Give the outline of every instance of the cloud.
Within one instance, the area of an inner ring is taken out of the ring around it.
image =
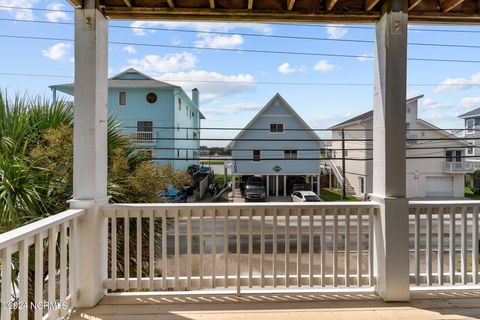
[[[445,79],[442,83],[435,88],[434,93],[440,93],[445,92],[451,90],[464,90],[476,87],[480,87],[480,72],[472,75],[470,79],[466,78],[449,78]]]
[[[127,53],[128,54],[136,54],[137,52],[135,48],[136,47],[129,45],[131,46],[127,46],[122,49],[122,51]]]
[[[33,11],[29,8],[32,8],[39,0],[0,0],[0,6],[0,11],[5,11],[10,13],[15,19],[22,20],[34,20],[34,16]],[[26,9],[19,9],[5,8],[8,7],[21,7]]]
[[[240,23],[223,23],[201,22],[188,22],[166,21],[134,21],[130,25],[134,34],[138,36],[144,36],[150,33],[154,33],[157,31],[147,29],[150,28],[184,29],[192,29],[198,31],[215,31],[226,32],[238,29],[245,29],[255,31],[264,34],[272,34],[273,30],[271,26],[264,24]]]
[[[372,54],[363,54],[358,57],[357,58],[358,61],[363,62],[368,62],[373,61]]]
[[[463,98],[460,102],[460,107],[465,108],[469,108],[480,107],[480,97],[466,97],[468,98]]]
[[[49,59],[54,60],[61,60],[63,59],[69,54],[70,50],[71,44],[67,43],[58,43],[42,51],[43,56]]]
[[[336,67],[332,64],[328,63],[328,61],[326,60],[319,60],[316,65],[315,63],[314,69],[315,71],[324,72],[329,72],[331,71]]]
[[[192,70],[187,72],[166,73],[156,77],[159,80],[178,85],[182,87],[186,92],[190,92],[194,88],[198,88],[200,92],[200,100],[204,103],[220,98],[244,92],[252,91],[256,86],[256,80],[252,75],[248,74],[227,75],[216,72],[201,70]]]
[[[344,27],[346,26],[344,25],[333,25],[329,24],[331,25],[327,25],[326,30],[327,34],[328,34],[330,39],[339,39],[344,38],[348,31],[348,29]]]
[[[240,46],[244,41],[243,37],[239,35],[214,35],[201,33],[196,36],[200,39],[195,41],[195,45],[200,48],[206,47],[217,48],[234,48]]]
[[[206,114],[224,115],[240,113],[241,112],[253,111],[257,111],[261,109],[262,107],[260,104],[256,103],[252,103],[246,102],[248,103],[243,103],[227,104],[222,106],[218,108],[208,108],[202,109],[202,112]]]
[[[301,66],[296,68],[292,67],[289,63],[284,63],[280,65],[277,70],[281,73],[283,74],[287,74],[299,72],[303,72],[307,69],[303,66]]]
[[[45,16],[49,22],[53,22],[68,21],[70,20],[70,17],[65,13],[67,12],[60,11],[64,9],[64,4],[58,3],[52,3],[47,5],[47,9],[54,10],[56,11],[50,11],[45,14]]]
[[[147,55],[140,59],[131,59],[127,60],[128,66],[124,67],[125,68],[131,67],[148,74],[155,73],[177,72],[178,71],[191,69],[195,67],[197,63],[197,58],[192,54],[188,52],[181,52],[183,53],[168,54],[163,56],[157,55]]]
[[[434,110],[448,108],[452,107],[452,105],[445,103],[439,102],[433,99],[429,98],[425,98],[422,104],[425,109],[430,110]]]

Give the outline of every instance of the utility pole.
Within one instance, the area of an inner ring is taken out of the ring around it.
[[[346,156],[345,155],[345,132],[343,128],[342,129],[341,133],[342,135],[342,174],[343,178],[342,189],[342,198],[345,199],[346,197],[346,179],[345,160]]]

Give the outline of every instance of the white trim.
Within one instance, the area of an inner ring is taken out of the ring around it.
[[[472,145],[471,147],[467,147],[465,150],[465,154],[469,156],[475,155],[475,151],[474,146],[475,146],[475,142],[474,140],[468,141],[467,139],[467,143],[468,143]],[[470,154],[469,150],[470,148],[472,152]]]

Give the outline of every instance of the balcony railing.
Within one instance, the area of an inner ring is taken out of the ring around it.
[[[104,285],[109,290],[186,290],[212,288],[236,288],[239,292],[241,287],[310,287],[317,286],[324,287],[373,286],[375,282],[373,271],[373,218],[379,208],[375,203],[303,205],[270,203],[253,205],[238,204],[144,205],[109,205],[102,209],[109,219],[110,229],[110,251],[113,255],[109,266],[110,274]]]
[[[154,143],[156,137],[154,132],[148,131],[139,131],[131,133],[131,138],[133,142],[140,143]]]
[[[469,173],[475,171],[475,165],[473,162],[465,161],[458,162],[452,161],[453,162],[446,161],[444,164],[444,172],[451,173]]]
[[[410,284],[428,286],[455,285],[459,284],[466,285],[479,285],[479,223],[480,201],[412,201],[410,205],[410,272]]]
[[[12,310],[18,309],[18,319],[28,319],[28,313],[29,309],[34,309],[34,319],[41,319],[45,317],[52,319],[57,319],[66,315],[70,308],[74,306],[77,292],[77,255],[79,243],[79,236],[77,230],[77,219],[84,214],[86,210],[68,210],[63,212],[5,233],[0,234],[0,248],[2,265],[1,276],[1,299],[2,303],[1,320],[10,320]],[[34,292],[34,301],[29,301],[29,286],[33,286]],[[34,262],[33,270],[29,270],[29,260]],[[44,297],[44,291],[45,282],[47,287],[47,297]],[[16,272],[18,275],[14,282],[12,277]],[[48,300],[48,306],[43,305]],[[45,256],[48,261],[43,261]],[[29,278],[33,274],[33,279]],[[31,303],[35,304],[33,308]]]

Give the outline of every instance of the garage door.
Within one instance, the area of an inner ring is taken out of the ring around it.
[[[453,177],[427,177],[426,184],[426,197],[453,197]]]

